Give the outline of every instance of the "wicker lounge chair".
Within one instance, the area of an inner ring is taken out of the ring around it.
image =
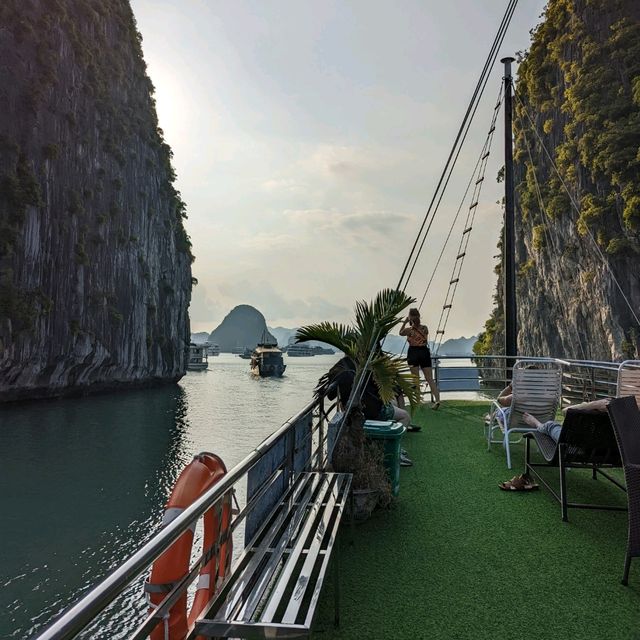
[[[618,447],[609,416],[606,412],[590,410],[581,410],[569,408],[563,423],[558,442],[549,436],[536,430],[525,435],[526,440],[525,451],[525,473],[534,477],[549,490],[561,505],[562,521],[568,521],[568,508],[580,508],[614,510],[626,510],[626,507],[615,505],[601,505],[569,502],[567,494],[566,468],[590,468],[594,479],[600,474],[624,491],[625,486],[601,469],[606,468],[621,467],[622,463]],[[559,467],[560,481],[559,495],[554,489],[535,469],[549,466]],[[531,462],[530,448],[531,440],[536,443],[545,462]]]
[[[628,499],[629,514],[628,539],[622,583],[626,586],[632,557],[640,557],[640,412],[635,398],[631,396],[612,400],[608,409],[620,450],[624,468]]]
[[[562,370],[560,364],[552,361],[532,359],[517,361],[513,367],[512,386],[512,400],[510,410],[506,411],[500,404],[494,401],[492,405],[493,412],[486,431],[487,445],[490,449],[492,443],[502,443],[506,451],[507,461],[507,467],[511,470],[511,465],[510,434],[531,432],[532,428],[523,421],[523,414],[528,411],[542,422],[554,419],[559,405],[561,396]],[[498,430],[502,431],[500,439],[494,438],[494,433]],[[537,368],[531,368],[532,363]]]

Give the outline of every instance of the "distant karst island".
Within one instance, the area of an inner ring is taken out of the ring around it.
[[[210,333],[204,332],[191,333],[191,341],[197,344],[209,343],[218,345],[221,352],[240,353],[247,349],[252,349],[260,342],[276,342],[282,348],[286,349],[293,341],[297,328],[269,327],[263,314],[257,309],[250,305],[245,304],[237,306],[230,311],[217,328]],[[439,354],[445,356],[471,356],[473,346],[477,339],[477,335],[446,340],[439,349]],[[402,353],[406,348],[406,339],[398,335],[389,334],[386,339],[384,345],[385,350],[395,353]],[[310,341],[303,344],[313,348],[320,348],[329,346],[323,343]]]

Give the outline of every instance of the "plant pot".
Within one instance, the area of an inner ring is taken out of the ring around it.
[[[353,500],[348,502],[347,515],[349,517],[351,516],[350,512],[352,503],[354,511],[353,517],[356,522],[362,522],[367,520],[371,515],[378,503],[380,492],[378,489],[356,489],[352,490]]]

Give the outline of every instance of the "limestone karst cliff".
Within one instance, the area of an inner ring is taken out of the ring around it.
[[[189,337],[188,309],[192,287],[190,242],[183,225],[185,206],[175,188],[170,149],[163,140],[156,117],[152,83],[146,75],[140,38],[128,0],[4,0],[0,7],[0,400],[25,398],[179,379],[184,373]]]
[[[598,2],[591,0],[549,0],[542,23],[534,30],[530,49],[518,67],[514,149],[516,196],[518,347],[520,353],[609,360],[637,356],[640,330],[634,314],[640,318],[640,4],[634,0]],[[477,353],[503,353],[503,324],[499,281],[496,308],[475,348]],[[541,143],[548,149],[554,164],[545,153]]]
[[[209,337],[210,343],[219,345],[221,351],[229,352],[235,349],[253,348],[260,342],[277,342],[276,338],[268,331],[265,318],[261,312],[249,305],[238,305],[228,313],[218,327],[212,331]]]

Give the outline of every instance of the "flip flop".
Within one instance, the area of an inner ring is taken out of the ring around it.
[[[411,424],[407,426],[407,431],[412,432],[420,432],[422,428],[421,427],[421,426],[413,424]]]
[[[440,401],[433,403],[432,407],[432,410],[438,410],[440,406]]]
[[[498,485],[501,490],[508,491],[530,491],[539,489],[539,484],[533,482],[528,476],[522,475],[514,476],[511,480],[499,483]]]

